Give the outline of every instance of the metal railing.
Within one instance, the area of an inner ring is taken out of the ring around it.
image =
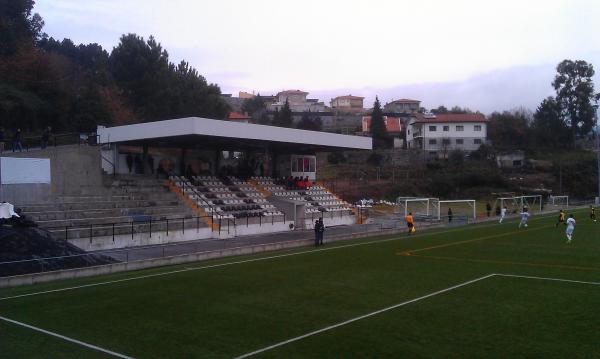
[[[64,133],[50,134],[47,139],[47,142],[44,135],[22,137],[20,141],[22,150],[17,149],[15,152],[21,152],[23,151],[28,152],[34,149],[42,149],[49,147],[55,147],[65,145],[98,145],[98,135],[93,132],[73,132],[69,133]],[[12,137],[4,138],[4,147],[3,152],[12,152],[15,142]]]

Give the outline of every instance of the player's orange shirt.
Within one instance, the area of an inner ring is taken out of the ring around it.
[[[405,218],[406,222],[410,224],[414,224],[413,220],[413,216],[411,215],[407,215]]]

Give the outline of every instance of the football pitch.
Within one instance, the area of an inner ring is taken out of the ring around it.
[[[400,235],[331,243],[317,249],[309,247],[96,277],[0,290],[0,358],[364,358],[478,358],[487,357],[600,358],[600,224],[591,222],[585,210],[574,213],[578,222],[572,243],[566,243],[564,226],[555,227],[555,216],[532,216],[527,228],[518,229],[516,220],[418,232],[413,236]]]

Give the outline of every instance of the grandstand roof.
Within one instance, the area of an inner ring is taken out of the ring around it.
[[[97,131],[100,143],[121,143],[135,145],[146,144],[150,146],[216,149],[226,150],[261,149],[268,147],[272,150],[283,151],[290,153],[345,150],[372,150],[372,141],[370,137],[353,136],[315,131],[311,131],[238,122],[217,120],[195,117],[184,118],[111,127],[99,126]]]

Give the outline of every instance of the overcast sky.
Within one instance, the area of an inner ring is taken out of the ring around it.
[[[524,106],[533,109],[544,97],[553,94],[551,86],[556,64],[565,58],[586,60],[596,67],[596,89],[600,92],[600,0],[594,0],[501,0],[421,0],[417,1],[385,0],[258,1],[236,0],[201,1],[169,0],[38,0],[35,9],[46,20],[45,32],[56,38],[70,37],[76,43],[98,42],[109,51],[118,44],[121,33],[135,33],[146,38],[151,34],[168,50],[172,63],[185,59],[211,82],[219,84],[225,94],[245,91],[272,94],[284,89],[302,89],[328,103],[332,96],[348,94],[366,96],[365,106],[370,106],[376,94],[384,102],[399,98],[417,98],[428,108],[458,105],[487,112]]]

